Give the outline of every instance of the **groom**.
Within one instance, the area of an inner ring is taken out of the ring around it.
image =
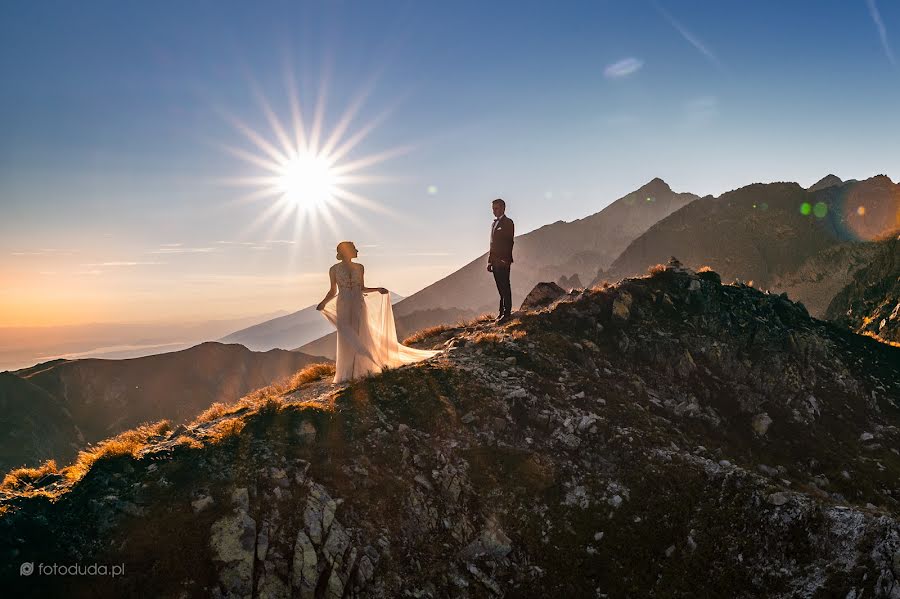
[[[487,270],[493,273],[500,297],[500,311],[496,322],[501,325],[510,319],[511,305],[510,266],[513,261],[512,252],[514,241],[514,222],[505,215],[505,202],[501,199],[495,199],[492,203],[492,208],[495,219],[492,226]]]

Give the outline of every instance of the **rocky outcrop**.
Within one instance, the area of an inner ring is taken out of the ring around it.
[[[561,297],[566,296],[566,290],[556,283],[550,282],[542,282],[537,284],[525,298],[520,308],[522,310],[532,310],[548,306]]]
[[[565,296],[546,309],[522,312],[503,327],[481,322],[455,328],[437,357],[332,388],[322,383],[147,440],[133,456],[99,459],[80,480],[3,489],[0,541],[4,590],[14,594],[121,596],[465,597],[636,596],[695,597],[699,588],[722,597],[899,597],[900,538],[900,349],[810,317],[802,304],[740,284],[722,285],[717,272],[694,272],[674,261],[651,275]],[[14,567],[26,560],[65,563],[84,558],[125,564],[126,575],[115,579],[34,577],[25,581]]]

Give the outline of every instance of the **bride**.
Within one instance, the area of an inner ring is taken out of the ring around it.
[[[372,288],[364,286],[364,266],[351,261],[359,254],[353,242],[343,241],[337,245],[337,257],[340,261],[329,269],[331,286],[325,297],[316,307],[337,329],[337,350],[334,383],[339,383],[373,372],[422,360],[437,355],[440,351],[422,350],[402,345],[398,341],[389,292],[383,287]]]

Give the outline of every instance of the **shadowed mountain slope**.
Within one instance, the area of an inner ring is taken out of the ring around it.
[[[52,457],[69,461],[85,443],[83,436],[63,403],[42,388],[10,372],[0,372],[0,473],[22,465],[36,465]]]
[[[42,427],[55,426],[65,433],[73,422],[88,444],[142,423],[167,418],[177,423],[192,418],[216,401],[230,402],[255,389],[265,386],[290,375],[300,368],[319,359],[301,353],[279,350],[262,353],[253,352],[242,346],[207,342],[185,350],[124,360],[89,359],[57,360],[14,372],[28,387],[28,393],[17,394],[26,388],[20,385],[6,396],[11,410],[21,410],[23,404],[34,404],[33,392],[36,387],[42,392],[42,401],[49,406],[57,406],[56,424],[44,423],[31,427],[25,422],[14,422],[10,426],[24,436],[41,437]],[[67,450],[46,454],[36,448],[31,452],[41,458],[72,459],[77,451],[69,442],[70,434],[66,433],[59,440],[47,439],[38,447]],[[17,466],[22,462],[4,465]]]

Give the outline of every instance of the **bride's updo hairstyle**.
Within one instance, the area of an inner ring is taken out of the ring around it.
[[[337,245],[336,252],[336,258],[339,260],[343,260],[345,256],[349,256],[350,251],[355,247],[353,242],[347,241],[342,241]]]

